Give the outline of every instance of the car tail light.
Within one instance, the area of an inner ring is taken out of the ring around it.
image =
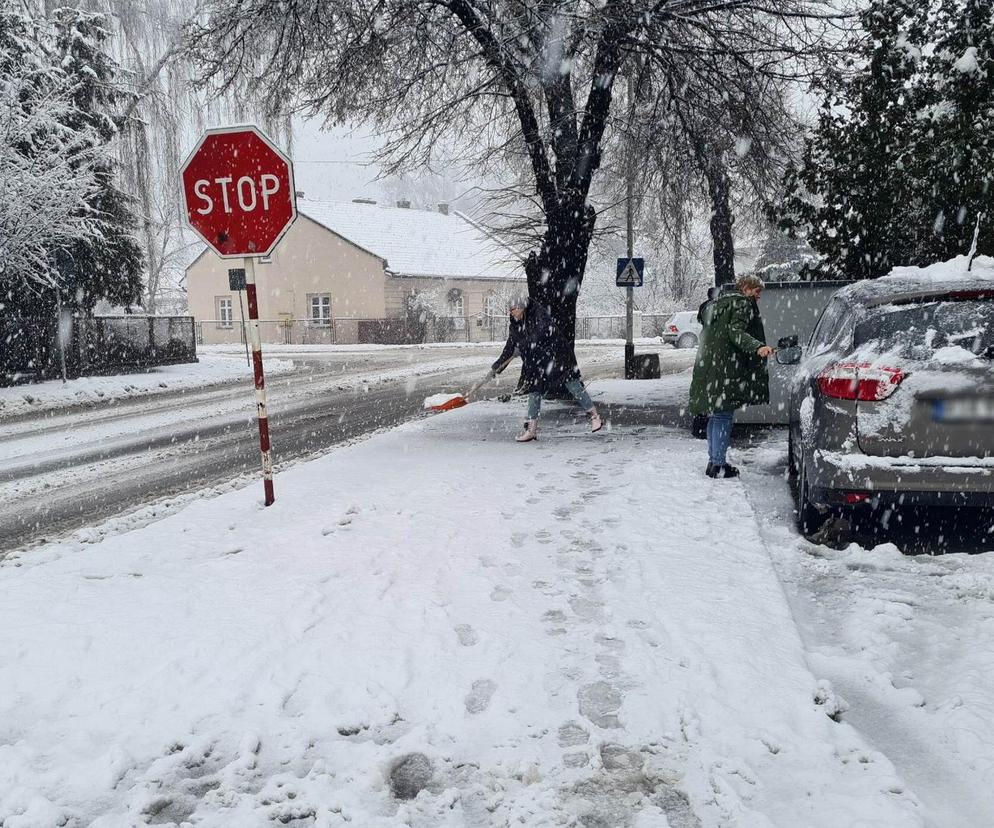
[[[670,325],[668,328],[669,332],[673,333],[677,333],[678,332],[678,328],[674,325]]]
[[[819,374],[817,382],[821,393],[831,398],[872,402],[884,400],[891,396],[907,375],[902,369],[870,365],[870,363],[839,363],[828,367]]]

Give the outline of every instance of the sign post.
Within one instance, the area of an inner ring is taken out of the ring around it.
[[[627,379],[632,379],[635,375],[634,344],[633,330],[634,326],[633,300],[634,288],[643,286],[644,268],[644,259],[633,257],[629,250],[629,256],[617,259],[616,286],[626,288],[626,334],[625,357],[625,375]]]
[[[249,334],[247,329],[244,303],[242,297],[242,291],[246,290],[246,272],[244,268],[234,268],[228,270],[229,285],[229,289],[237,294],[239,299],[240,315],[241,326],[243,342],[245,346],[246,359],[247,365],[251,366],[251,360],[249,352]]]
[[[253,362],[254,384],[255,383],[261,456],[262,460],[265,505],[271,505],[274,501],[273,469],[269,431],[268,414],[258,314],[258,306],[255,276],[254,259],[246,256],[245,261],[246,287]]]
[[[274,502],[273,472],[255,276],[255,258],[269,255],[297,217],[292,164],[276,145],[254,125],[207,130],[181,169],[186,216],[190,227],[223,259],[244,259],[244,287],[247,298],[265,499],[266,507]]]

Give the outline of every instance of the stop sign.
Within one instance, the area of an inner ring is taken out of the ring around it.
[[[186,216],[191,227],[221,258],[243,258],[269,255],[279,240],[297,217],[292,163],[256,126],[239,126],[207,130],[182,167],[182,180]]]

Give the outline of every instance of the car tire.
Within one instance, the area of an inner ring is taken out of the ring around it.
[[[797,496],[798,500],[797,513],[797,522],[799,531],[804,537],[809,538],[817,533],[826,523],[828,516],[818,510],[810,500],[808,479],[806,463],[802,455],[798,479]]]
[[[684,333],[677,339],[676,346],[677,348],[686,349],[697,347],[699,341],[697,335],[690,333]]]

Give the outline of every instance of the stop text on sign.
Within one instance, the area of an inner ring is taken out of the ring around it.
[[[185,212],[190,227],[222,258],[268,256],[296,218],[296,208],[292,164],[277,146],[255,126],[240,126],[207,130],[184,164],[181,171]]]
[[[196,210],[198,215],[207,216],[213,212],[217,204],[221,205],[225,213],[232,214],[235,202],[242,212],[253,212],[260,204],[264,211],[270,210],[270,198],[281,191],[280,179],[275,174],[263,174],[258,181],[248,176],[243,176],[236,181],[230,176],[214,179],[213,182],[207,179],[198,179],[194,185],[194,192],[203,205]],[[213,185],[213,195],[210,193]]]

